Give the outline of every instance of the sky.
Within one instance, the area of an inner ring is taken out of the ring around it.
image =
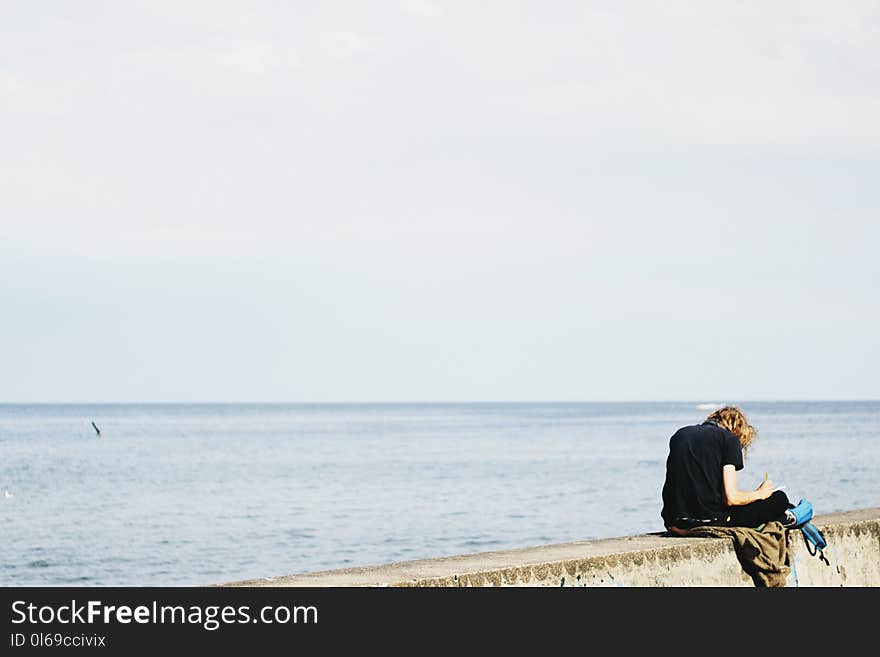
[[[880,152],[880,8],[877,2],[773,2],[347,1],[241,2],[186,0],[39,2],[9,0],[0,11],[0,402],[518,401],[878,399]]]

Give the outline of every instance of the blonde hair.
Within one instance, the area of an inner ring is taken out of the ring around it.
[[[712,420],[719,426],[728,430],[738,437],[745,454],[757,436],[757,431],[753,426],[749,424],[743,412],[737,406],[726,406],[712,412],[707,416],[706,421]]]

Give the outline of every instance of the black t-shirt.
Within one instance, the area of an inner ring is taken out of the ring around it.
[[[665,480],[662,492],[663,507],[661,515],[666,526],[670,526],[676,518],[710,519],[715,520],[723,517],[726,507],[724,494],[722,468],[728,464],[734,465],[737,471],[743,468],[742,446],[734,433],[709,422],[681,428],[670,438]]]

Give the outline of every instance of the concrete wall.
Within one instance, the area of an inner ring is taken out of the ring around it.
[[[625,586],[638,587],[683,586],[754,586],[751,577],[744,573],[734,551],[732,540],[725,538],[680,538],[656,533],[626,537],[457,556],[227,583],[220,586],[503,586]],[[825,551],[830,566],[807,553],[800,531],[790,532],[793,548],[793,568],[787,579],[787,586],[880,586],[880,508],[816,516],[812,521],[824,534],[829,544]]]

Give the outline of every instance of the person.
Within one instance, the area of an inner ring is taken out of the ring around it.
[[[756,527],[771,521],[779,521],[786,527],[793,527],[796,520],[785,492],[781,490],[774,491],[773,482],[766,476],[755,490],[741,490],[737,483],[737,472],[743,469],[745,455],[757,436],[757,431],[747,420],[743,412],[737,406],[725,406],[710,413],[702,423],[680,428],[670,438],[662,500],[661,516],[668,532],[685,536],[696,526],[712,525],[746,527]]]

